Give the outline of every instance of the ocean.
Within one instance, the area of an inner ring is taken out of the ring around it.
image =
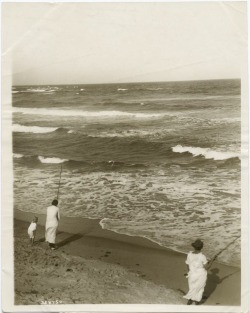
[[[204,253],[210,258],[240,235],[241,225],[241,187],[240,183],[241,163],[241,113],[240,80],[211,80],[205,81],[81,85],[33,86],[12,86],[13,123],[14,208],[24,211],[46,213],[46,208],[57,195],[60,172],[62,165],[62,173],[59,194],[59,205],[62,215],[101,219],[101,227],[123,234],[145,237],[163,246],[177,251],[188,252],[191,248],[190,244],[197,238],[204,240]],[[219,262],[240,266],[240,238],[218,257]]]

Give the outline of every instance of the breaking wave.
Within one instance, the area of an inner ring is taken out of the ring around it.
[[[72,110],[52,109],[31,108],[13,107],[13,108],[13,112],[31,115],[57,116],[63,117],[74,116],[78,117],[105,118],[115,118],[120,117],[139,118],[143,118],[162,117],[166,115],[164,112],[164,114],[156,113],[135,113],[120,111],[88,111]]]
[[[207,159],[222,160],[224,160],[232,158],[240,158],[239,154],[231,152],[225,152],[217,151],[206,148],[195,147],[176,145],[178,146],[172,147],[172,151],[178,153],[183,153],[187,152],[192,154],[194,157],[199,156],[203,156]]]
[[[31,88],[24,90],[20,91],[22,92],[31,93],[52,93],[58,90],[58,88],[56,88],[56,87],[52,89],[53,88],[48,87],[46,88]]]
[[[15,158],[22,158],[24,156],[22,154],[18,154],[14,153],[13,156]]]
[[[38,160],[39,159],[41,163],[63,163],[69,160],[66,159],[62,159],[54,157],[48,158],[46,158],[42,156],[38,156]]]
[[[163,90],[163,88],[159,88],[161,87],[157,88],[146,88],[146,90],[154,91]]]
[[[12,126],[13,132],[36,133],[48,133],[53,132],[59,128],[50,127],[46,127],[32,126],[26,126],[17,124],[13,124],[13,128]]]
[[[130,167],[137,168],[143,168],[147,167],[147,165],[142,163],[128,163],[119,161],[111,160],[106,160],[94,162],[79,160],[68,159],[64,159],[57,157],[48,157],[33,155],[26,155],[13,153],[13,157],[17,159],[20,159],[23,165],[32,166],[39,166],[39,163],[48,164],[59,164],[63,163],[66,168],[74,169],[87,168],[106,169],[106,170],[110,169],[114,170],[122,168],[126,168]]]

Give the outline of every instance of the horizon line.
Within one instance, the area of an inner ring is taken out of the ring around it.
[[[57,83],[49,84],[14,84],[11,86],[20,86],[18,87],[27,86],[49,86],[68,85],[106,85],[129,84],[136,84],[143,83],[141,84],[158,83],[175,83],[180,82],[178,83],[185,82],[190,82],[205,81],[232,80],[241,80],[240,76],[236,78],[220,78],[210,79],[190,80],[184,80],[164,81],[138,81],[126,82],[102,83],[61,83],[55,84]]]

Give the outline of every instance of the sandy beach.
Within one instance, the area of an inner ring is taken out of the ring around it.
[[[34,214],[15,210],[14,217],[15,284],[15,304],[40,304],[47,301],[54,303],[69,304],[76,303],[81,304],[127,303],[150,304],[187,304],[183,296],[188,290],[187,280],[184,275],[186,271],[185,259],[187,255],[166,249],[144,238],[128,236],[102,229],[98,220],[92,219],[61,217],[57,238],[57,250],[51,252],[44,240],[44,230],[45,216],[37,213],[39,220],[35,246],[30,246],[27,229]],[[208,280],[201,305],[240,305],[240,269],[215,262],[208,272]]]

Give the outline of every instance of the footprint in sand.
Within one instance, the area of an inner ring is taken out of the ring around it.
[[[105,255],[102,257],[107,257],[112,253],[110,251],[106,251]]]

